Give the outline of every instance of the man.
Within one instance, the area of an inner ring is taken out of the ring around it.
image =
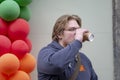
[[[75,80],[98,80],[97,76],[94,70],[90,61],[85,54],[84,54],[78,51],[82,48],[82,42],[84,42],[83,37],[84,33],[89,32],[87,29],[82,29],[81,26],[81,19],[76,15],[64,15],[57,19],[57,20],[54,26],[52,35],[52,39],[53,41],[45,47],[41,49],[38,55],[37,66],[38,76],[38,80],[70,80],[71,76],[74,74],[76,65],[77,63],[76,56],[79,52],[80,56],[80,59],[81,63],[78,74],[77,75]]]

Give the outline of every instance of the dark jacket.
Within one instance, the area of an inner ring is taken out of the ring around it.
[[[65,48],[60,45],[60,44],[55,41],[53,41],[47,46],[40,50],[39,54],[38,55],[37,66],[38,76],[38,80],[69,80],[70,77],[74,71],[75,67],[76,61],[75,55],[79,52],[80,54],[81,60],[82,65],[83,65],[82,69],[80,69],[79,73],[76,80],[98,80],[97,77],[96,73],[94,71],[90,61],[83,53],[80,53],[79,51],[81,47],[82,47],[82,43],[77,40],[74,41],[65,47]]]

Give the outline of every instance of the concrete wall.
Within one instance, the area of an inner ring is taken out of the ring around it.
[[[51,43],[51,35],[52,29],[56,19],[60,16],[64,14],[75,14],[79,15],[82,19],[82,23],[83,23],[82,27],[85,28],[89,29],[95,36],[95,38],[93,42],[85,42],[83,45],[82,51],[89,57],[92,62],[96,72],[98,74],[99,80],[113,80],[113,51],[112,26],[112,1],[110,0],[33,0],[33,1],[30,5],[30,7],[32,14],[30,21],[29,21],[31,29],[30,34],[29,36],[32,41],[33,47],[31,53],[32,54],[37,58],[38,53],[40,49],[44,46],[46,46],[50,41]],[[32,79],[33,80],[37,80],[37,71],[36,69],[31,73]]]

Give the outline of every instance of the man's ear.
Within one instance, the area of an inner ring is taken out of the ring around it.
[[[63,37],[63,35],[61,34],[57,36],[59,37],[58,38],[61,40]]]

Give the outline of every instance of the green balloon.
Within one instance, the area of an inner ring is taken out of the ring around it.
[[[0,0],[0,3],[3,1],[5,0]]]
[[[0,17],[7,21],[11,21],[17,18],[18,18],[18,17],[20,13],[20,7],[19,6],[15,1],[11,0],[7,0],[3,1],[0,5]]]
[[[32,0],[15,0],[19,5],[20,6],[26,6],[32,2]]]
[[[26,21],[30,21],[29,20],[31,16],[30,9],[27,7],[21,7],[20,10],[20,16],[18,17],[25,19]]]

